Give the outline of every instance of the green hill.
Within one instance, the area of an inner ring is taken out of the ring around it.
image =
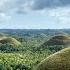
[[[0,43],[4,44],[8,44],[16,46],[18,46],[22,44],[14,38],[10,37],[4,37],[6,38],[1,38],[0,41]]]
[[[10,52],[13,51],[17,51],[21,50],[22,46],[21,48],[21,43],[14,38],[10,37],[2,37],[4,38],[0,38],[0,51]]]
[[[6,37],[4,33],[0,33],[0,39]]]
[[[57,35],[59,36],[55,36],[53,37],[43,44],[43,45],[47,46],[45,45],[64,45],[68,44],[66,45],[70,44],[70,37],[69,36],[61,35]]]
[[[44,60],[38,65],[37,70],[70,70],[70,48],[65,48],[67,49],[64,49],[52,55],[51,55]]]
[[[56,52],[61,50],[67,47],[69,47],[70,43],[70,37],[67,35],[59,35],[55,36],[51,38],[47,41],[37,48],[37,50],[47,50],[47,49],[53,52]]]

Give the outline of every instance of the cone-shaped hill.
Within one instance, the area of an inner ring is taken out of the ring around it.
[[[14,46],[18,46],[22,44],[14,38],[10,37],[5,37],[0,39],[0,43],[5,44],[9,44]]]
[[[52,55],[51,55],[41,62],[38,66],[36,70],[70,70],[70,47],[65,49],[64,49]]]
[[[44,46],[49,45],[65,45],[70,44],[70,37],[69,36],[61,35],[57,35],[59,36],[55,36],[53,37],[43,44]]]
[[[6,37],[5,34],[1,33],[0,34],[0,38]]]

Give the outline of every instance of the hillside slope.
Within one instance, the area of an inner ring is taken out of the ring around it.
[[[43,44],[43,45],[47,46],[45,45],[63,45],[70,44],[70,37],[68,36],[62,35],[58,35],[53,37]]]
[[[10,37],[4,37],[6,38],[1,38],[0,41],[0,43],[5,44],[10,44],[16,46],[18,46],[22,44],[14,38]]]
[[[51,55],[41,62],[38,66],[36,70],[70,70],[70,48],[65,48],[67,49],[64,49],[52,55]]]
[[[0,39],[0,51],[10,52],[13,51],[17,51],[21,50],[22,46],[21,48],[22,44],[14,38],[10,37],[3,37],[1,38]]]

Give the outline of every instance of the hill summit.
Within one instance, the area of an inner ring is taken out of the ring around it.
[[[70,44],[70,37],[65,35],[58,35],[53,37],[43,44],[43,45],[47,46],[45,45],[63,45]]]
[[[70,70],[70,47],[65,49],[64,49],[52,55],[51,55],[41,62],[38,66],[36,70]]]
[[[10,37],[3,37],[5,38],[1,38],[0,41],[1,44],[9,44],[14,46],[18,46],[22,44],[14,38]]]

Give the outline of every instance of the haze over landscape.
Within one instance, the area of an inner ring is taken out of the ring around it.
[[[70,0],[0,0],[0,29],[3,29],[1,28],[6,29],[59,29],[66,28],[70,28]]]

